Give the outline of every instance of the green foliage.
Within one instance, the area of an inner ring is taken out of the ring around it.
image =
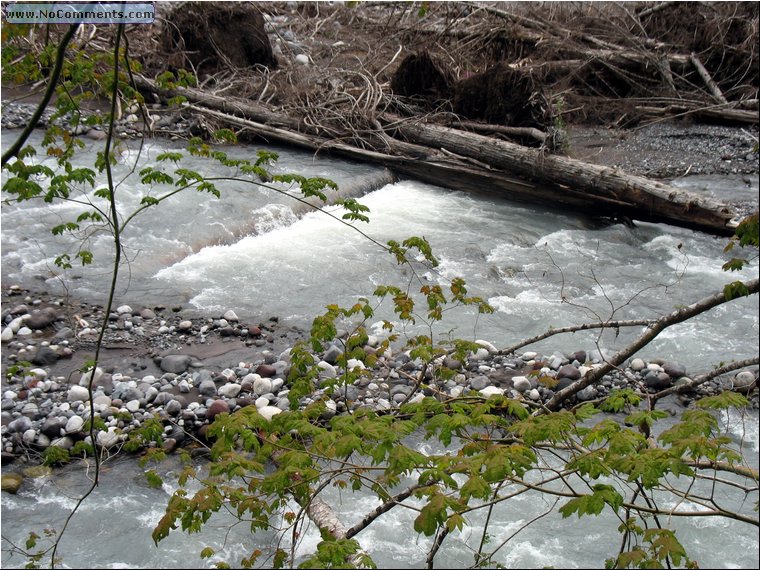
[[[749,295],[749,291],[745,283],[738,281],[733,282],[725,285],[724,290],[724,294],[728,300],[744,297]]]
[[[163,443],[163,436],[164,432],[162,422],[156,418],[151,418],[141,423],[139,428],[130,432],[127,440],[124,445],[125,450],[129,452],[135,452],[151,444],[156,444],[159,448]]]
[[[698,565],[689,559],[683,546],[677,539],[673,530],[657,528],[647,529],[641,527],[635,517],[630,517],[620,526],[619,531],[627,535],[632,535],[638,537],[645,543],[645,547],[637,545],[627,551],[622,552],[615,558],[606,560],[605,568],[670,568],[673,563],[676,567],[698,568]]]
[[[599,406],[601,410],[606,412],[615,413],[638,406],[641,401],[641,396],[628,387],[622,390],[613,390],[610,394]]]
[[[153,470],[148,470],[145,474],[148,485],[152,488],[161,488],[163,484],[163,479]],[[201,554],[201,557],[204,558],[203,554]]]
[[[604,484],[597,484],[592,487],[593,493],[589,495],[584,495],[570,500],[558,510],[566,518],[576,513],[578,517],[589,514],[594,515],[599,515],[606,505],[616,511],[622,506],[624,499],[614,487]]]
[[[12,544],[10,550],[11,554],[18,554],[27,560],[24,568],[42,568],[41,560],[51,551],[52,546],[43,547],[40,543],[40,541],[50,542],[55,540],[57,533],[55,529],[45,528],[42,532],[42,536],[31,530],[26,539],[22,548]],[[53,564],[60,564],[61,560],[60,557],[56,557]]]
[[[95,453],[93,445],[84,441],[79,441],[74,444],[69,453],[71,457],[82,456],[82,457],[91,456]]]
[[[600,403],[552,413],[528,401],[498,395],[487,399],[473,392],[450,399],[434,385],[453,376],[441,363],[448,355],[464,363],[480,345],[461,338],[435,343],[435,328],[443,323],[447,311],[465,307],[487,314],[494,311],[482,298],[468,295],[465,279],[455,278],[449,284],[425,282],[378,286],[373,293],[378,302],[389,298],[402,325],[425,322],[427,333],[405,337],[403,348],[422,370],[408,375],[411,392],[403,404],[381,411],[347,405],[348,413],[336,414],[326,406],[329,396],[337,400],[400,339],[395,323],[382,323],[390,336],[369,351],[369,324],[377,309],[366,297],[347,307],[329,305],[312,323],[309,342],[298,342],[292,349],[288,384],[291,409],[267,420],[252,405],[216,417],[208,432],[212,461],[202,470],[188,460],[178,476],[178,486],[151,536],[157,545],[176,529],[197,534],[221,510],[236,517],[253,532],[299,535],[307,507],[327,488],[339,489],[346,501],[355,490],[373,494],[387,512],[413,496],[417,513],[412,526],[415,533],[443,540],[447,534],[465,529],[475,518],[518,493],[530,490],[567,497],[559,510],[563,517],[597,515],[608,509],[625,520],[619,529],[625,543],[608,567],[658,567],[693,564],[671,529],[642,527],[631,513],[650,515],[649,491],[669,492],[669,478],[696,478],[701,460],[733,466],[741,459],[728,437],[721,433],[712,410],[748,405],[744,397],[729,392],[703,400],[667,430],[654,430],[668,414],[656,409],[639,410],[643,396],[630,389],[615,391]],[[212,160],[228,169],[229,175],[212,178],[182,166],[184,152],[168,151],[157,155],[155,165],[143,167],[137,175],[145,193],[136,212],[124,218],[123,229],[136,214],[192,187],[220,198],[227,179],[261,186],[270,182],[297,187],[301,197],[325,203],[336,186],[331,180],[290,173],[273,174],[267,169],[279,157],[270,151],[258,151],[253,160],[232,158],[220,145],[235,144],[238,136],[230,129],[220,129],[208,142],[195,137],[188,142],[187,154]],[[3,188],[11,200],[67,201],[96,188],[96,176],[115,164],[119,149],[104,147],[90,170],[72,165],[81,143],[69,132],[53,124],[44,137],[44,156],[55,158],[56,170],[41,163],[34,148],[26,147],[3,167],[8,175]],[[143,102],[123,71],[114,73],[114,62],[129,59],[121,52],[91,57],[72,49],[62,74],[55,115],[79,124],[84,99],[119,92],[126,101]],[[59,255],[55,263],[67,269],[75,258],[87,265],[93,257],[85,246],[88,234],[98,229],[118,234],[118,221],[108,218],[116,199],[113,187],[101,187],[87,196],[92,208],[51,228],[54,234],[72,233],[83,238],[78,251]],[[56,55],[53,43],[30,57],[19,48],[25,27],[3,26],[3,77],[13,80],[40,80]],[[375,567],[354,537],[337,536],[323,524],[321,542],[300,566],[310,568]],[[439,265],[427,239],[413,236],[401,241],[389,241],[387,251],[417,279],[416,267]],[[129,433],[123,450],[144,453],[142,463],[163,458],[164,423],[155,417]],[[319,382],[318,353],[333,342],[342,348],[336,377]],[[64,464],[74,457],[94,454],[93,446],[80,441],[69,451],[51,445],[43,454],[45,464]],[[174,103],[183,101],[181,88],[196,84],[193,75],[183,70],[158,76],[159,86],[172,91]],[[727,249],[758,245],[757,215],[743,221]],[[368,221],[368,208],[353,199],[339,200],[345,222]],[[267,559],[275,569],[295,564],[276,539]],[[625,413],[632,430],[607,416],[589,428],[588,421],[600,412]],[[38,535],[30,533],[25,554],[33,565],[39,563]],[[499,565],[482,548],[490,542],[487,521],[476,563]],[[738,281],[725,287],[729,299],[747,293],[745,285]],[[161,488],[163,480],[153,468],[145,471],[147,485]],[[265,553],[255,550],[239,561],[242,567],[252,567]],[[748,260],[737,258],[726,263],[725,270],[741,270]],[[24,373],[25,362],[8,369],[9,379]],[[217,553],[207,546],[198,553],[205,560]],[[539,377],[539,383],[553,389],[554,378]],[[304,396],[315,396],[310,406],[300,406]],[[422,18],[430,7],[423,1],[418,12]],[[86,120],[110,125],[111,118]],[[98,417],[93,429],[107,429]],[[365,365],[349,368],[352,358]]]
[[[5,375],[7,380],[11,381],[15,378],[22,377],[26,375],[27,371],[33,367],[32,363],[24,360],[20,360],[14,364],[7,366]]]
[[[301,563],[297,568],[352,568],[356,567],[351,561],[352,557],[359,554],[360,547],[358,542],[353,539],[330,539],[321,541],[317,546],[317,551]],[[364,553],[358,561],[362,567],[373,568],[377,568],[370,558]]]
[[[48,446],[43,452],[43,465],[59,465],[67,463],[71,460],[68,450],[58,446]]]

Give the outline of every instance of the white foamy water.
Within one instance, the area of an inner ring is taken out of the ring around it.
[[[392,183],[386,170],[283,150],[277,170],[333,178],[343,187],[338,195],[364,195],[361,201],[370,207],[371,224],[354,224],[380,244],[414,235],[427,237],[442,264],[434,270],[418,262],[413,267],[424,283],[446,283],[456,275],[466,278],[469,294],[488,299],[497,312],[479,316],[470,308],[451,312],[433,335],[486,339],[501,347],[556,327],[607,319],[655,317],[715,292],[731,280],[757,277],[756,266],[731,275],[721,271],[726,240],[664,225],[606,226],[570,213],[558,213],[480,196],[407,181]],[[370,297],[376,285],[389,284],[419,290],[415,275],[362,235],[323,214],[314,212],[273,190],[257,189],[246,183],[220,184],[221,200],[191,191],[177,196],[135,220],[126,233],[129,278],[119,290],[119,302],[177,303],[212,314],[234,309],[241,318],[275,316],[306,328],[327,303],[352,304],[359,297]],[[144,484],[141,469],[120,464],[109,471],[97,493],[87,503],[64,543],[65,567],[155,568],[213,567],[195,556],[206,545],[222,550],[224,560],[233,564],[254,548],[271,546],[272,534],[250,538],[242,525],[228,534],[224,520],[199,536],[174,533],[156,549],[149,537],[172,488],[150,489]],[[90,245],[98,261],[94,267],[59,274],[52,260],[78,242],[51,236],[50,227],[78,215],[77,206],[30,203],[2,207],[2,285],[31,283],[56,289],[64,279],[68,290],[91,300],[103,300],[110,248],[107,236],[94,236]],[[729,304],[665,332],[642,353],[684,362],[690,375],[711,369],[716,363],[758,354],[758,302],[756,296]],[[594,567],[617,549],[617,518],[562,520],[557,514],[542,519],[510,539],[493,560],[508,567]],[[28,529],[60,525],[74,498],[84,489],[81,474],[2,496],[3,535],[22,544]],[[398,508],[358,537],[381,567],[422,568],[430,541],[407,530],[417,511]],[[711,519],[686,528],[690,551],[704,567],[752,567],[757,558],[757,537],[742,527],[714,524]],[[529,348],[541,351],[614,351],[640,331],[636,329],[557,336]],[[526,493],[494,516],[493,540],[507,541],[515,529],[548,509],[545,499]],[[483,521],[473,516],[468,534],[449,537],[439,560],[442,567],[471,566]],[[757,457],[757,415],[746,425],[731,417],[723,418],[735,442]],[[125,214],[146,194],[138,184],[121,183],[117,192]],[[333,494],[334,506],[346,517],[356,517],[374,500],[366,496],[358,509],[353,501]],[[150,161],[166,146],[153,142],[142,151],[141,160]],[[298,552],[306,552],[317,540],[313,530],[305,532]],[[387,301],[378,308],[376,319],[396,317]],[[3,553],[3,567],[22,567],[25,561]],[[213,174],[211,167],[194,159],[189,166]],[[121,163],[118,180],[131,166]],[[250,148],[232,152],[251,155]]]
[[[251,319],[275,316],[305,329],[327,304],[351,305],[360,297],[371,297],[376,285],[398,285],[417,292],[422,284],[439,283],[445,287],[453,277],[465,277],[469,293],[489,301],[497,311],[492,315],[480,315],[471,307],[446,312],[446,321],[433,330],[436,337],[486,338],[498,346],[506,346],[550,328],[600,320],[656,317],[721,289],[728,281],[757,277],[757,265],[736,273],[723,273],[725,239],[664,225],[640,223],[634,229],[623,225],[607,226],[580,216],[533,208],[463,191],[458,192],[409,181],[390,184],[387,170],[282,150],[275,172],[303,172],[307,175],[334,178],[341,187],[334,197],[365,195],[360,200],[370,208],[371,223],[351,223],[378,243],[424,235],[441,262],[436,270],[416,263],[417,280],[409,267],[400,266],[382,248],[351,228],[274,190],[242,182],[218,183],[222,199],[188,190],[134,219],[124,233],[127,258],[117,302],[178,304],[207,313],[222,313],[230,308]],[[74,204],[50,205],[35,202],[2,207],[3,282],[39,283],[91,299],[100,299],[110,279],[108,271],[112,245],[107,235],[95,235],[87,245],[96,255],[96,265],[61,273],[52,263],[57,255],[79,245],[74,239],[50,236],[49,227],[74,218],[78,211]],[[668,330],[642,353],[686,363],[689,374],[702,371],[721,359],[750,357],[758,352],[758,303],[755,295]],[[603,332],[591,331],[550,338],[531,349],[568,352],[583,349],[594,355],[611,353],[640,333],[639,329]],[[118,196],[124,215],[137,205],[147,190],[127,180],[119,185]],[[166,148],[166,143],[150,142],[140,151],[141,168]],[[214,177],[223,172],[201,159],[189,158],[186,165]],[[379,306],[376,320],[396,317],[388,300]],[[127,160],[117,167],[117,180],[123,180],[132,166]],[[251,148],[226,149],[235,157],[254,156]],[[332,207],[325,209],[340,218],[342,211]],[[134,147],[126,157],[138,156]]]

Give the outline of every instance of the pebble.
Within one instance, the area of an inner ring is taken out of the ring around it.
[[[230,308],[218,319],[187,319],[177,315],[157,316],[157,312],[124,304],[115,309],[116,322],[139,321],[146,327],[146,340],[165,352],[154,360],[161,371],[151,375],[136,369],[105,370],[101,367],[81,375],[77,383],[69,385],[65,377],[57,377],[50,370],[59,359],[10,376],[1,393],[3,416],[2,450],[20,455],[22,446],[40,450],[52,445],[68,448],[89,435],[81,431],[90,415],[88,386],[92,378],[94,414],[107,422],[108,429],[97,431],[96,444],[107,449],[116,446],[151,417],[166,419],[166,433],[172,450],[197,436],[218,416],[251,404],[268,420],[290,408],[288,375],[291,350],[262,349],[241,333],[222,338],[222,329],[229,327],[235,331],[257,329],[265,335],[272,332],[245,322]],[[312,355],[320,372],[313,396],[301,400],[303,406],[327,395],[325,418],[364,407],[383,412],[405,402],[419,402],[428,394],[450,399],[476,392],[486,398],[496,394],[523,398],[526,406],[547,401],[554,394],[600,364],[587,358],[585,350],[570,354],[529,352],[513,355],[499,355],[495,345],[479,339],[479,348],[461,363],[448,356],[437,362],[457,374],[444,382],[429,376],[426,391],[415,391],[412,378],[422,370],[422,363],[414,360],[402,350],[388,351],[378,357],[379,366],[369,369],[358,359],[349,359],[348,366],[365,372],[352,384],[334,389],[320,387],[319,382],[340,377],[342,371],[334,363],[343,352],[339,341]],[[614,388],[632,386],[639,390],[669,386],[685,377],[686,369],[679,362],[633,358],[624,372],[612,371],[598,384],[586,387],[568,401],[572,404],[604,397]],[[175,348],[201,336],[201,330],[206,337],[251,347],[257,358],[213,370]],[[76,352],[78,341],[72,339],[65,356],[52,331],[19,344],[13,338],[4,345],[4,354],[40,353],[43,347],[66,359]],[[33,297],[3,314],[3,331],[22,331],[36,305]],[[757,368],[734,373],[727,383],[743,387],[756,382]],[[722,383],[715,380],[696,388],[699,394],[718,393]],[[108,329],[108,337],[125,343],[124,328]],[[97,313],[83,313],[94,327],[99,322]],[[556,382],[550,391],[544,379]],[[378,346],[382,339],[376,336],[371,342]],[[46,314],[54,323],[58,315]]]

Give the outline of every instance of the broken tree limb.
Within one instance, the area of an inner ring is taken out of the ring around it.
[[[559,391],[541,408],[535,411],[534,416],[557,410],[562,403],[568,398],[584,388],[597,382],[606,374],[620,365],[647,345],[663,331],[669,327],[687,320],[695,316],[706,312],[732,300],[724,291],[702,299],[690,305],[678,309],[657,319],[653,325],[647,327],[639,337],[623,349],[615,354],[599,366],[592,369],[584,377]],[[754,279],[744,283],[747,289],[747,295],[756,294],[760,291],[760,280]]]
[[[708,117],[730,123],[737,123],[758,124],[760,117],[756,111],[752,111],[722,106],[724,105],[699,106],[680,104],[675,104],[663,107],[645,106],[636,106],[635,109],[642,114],[674,117],[679,116],[692,115]],[[729,107],[734,105],[732,103],[728,103]]]
[[[352,538],[347,535],[348,529],[338,517],[330,505],[317,495],[328,483],[324,483],[315,490],[311,488],[308,499],[301,497],[295,493],[290,494],[303,510],[309,519],[318,527],[320,534],[324,539],[326,535],[334,539],[345,539]],[[367,564],[368,556],[364,549],[359,548],[357,551],[347,557],[346,561],[351,564],[351,568],[365,568],[372,567]],[[276,465],[285,451],[282,450],[275,452],[272,459]]]
[[[165,97],[183,96],[200,106],[209,107],[220,114],[219,118],[247,127],[261,137],[317,150],[326,150],[358,160],[365,160],[384,165],[407,176],[446,187],[461,189],[469,187],[495,192],[503,198],[577,209],[602,217],[625,216],[632,219],[673,224],[721,235],[732,235],[734,227],[730,222],[734,216],[727,206],[697,195],[645,178],[628,175],[620,170],[595,165],[473,133],[388,115],[379,118],[388,125],[374,133],[384,141],[384,152],[372,151],[330,139],[318,125],[308,125],[297,118],[274,112],[256,103],[211,95],[189,88],[162,89],[144,78],[136,78],[138,87],[156,92]],[[481,168],[446,154],[439,149],[487,164],[490,168]]]
[[[640,11],[637,15],[640,19],[660,11],[674,5],[680,3],[676,1],[663,1],[665,2],[660,2],[650,7],[644,9]]]
[[[436,125],[407,121],[396,126],[398,134],[410,142],[436,148],[444,148],[465,156],[474,157],[496,168],[506,170],[535,181],[563,185],[570,189],[587,193],[588,206],[592,209],[596,198],[607,198],[630,204],[629,208],[622,208],[620,214],[639,220],[670,223],[723,235],[730,235],[734,232],[731,221],[734,216],[728,206],[663,183],[636,176],[629,175],[620,170],[586,163],[563,156],[546,154],[539,149],[530,149],[511,143]]]
[[[504,134],[511,137],[521,137],[531,139],[543,144],[547,138],[547,134],[539,129],[531,127],[512,127],[501,125],[497,125],[461,120],[453,120],[457,127],[483,133],[497,133]]]
[[[730,372],[751,366],[756,365],[760,362],[760,358],[756,357],[731,363],[715,369],[707,373],[699,375],[689,381],[669,387],[650,396],[649,400],[652,407],[654,406],[655,402],[662,398],[671,394],[677,393],[681,394],[690,392],[700,385],[712,379]],[[739,391],[736,387],[731,389]]]
[[[317,152],[324,151],[343,157],[383,165],[395,172],[428,183],[460,190],[471,187],[473,192],[495,194],[515,200],[556,207],[563,206],[582,210],[588,204],[588,198],[579,192],[542,185],[519,179],[500,171],[474,166],[473,160],[466,157],[458,158],[453,154],[390,139],[392,145],[412,152],[412,157],[386,154],[360,148],[309,134],[294,132],[194,105],[189,107],[194,111],[244,128],[258,137],[267,141],[295,146]],[[596,207],[599,216],[612,216],[628,203],[610,199],[598,198]]]
[[[693,52],[690,56],[690,61],[696,69],[700,76],[707,86],[716,102],[722,104],[726,104],[728,103],[720,89],[702,63],[696,55]]]
[[[498,351],[499,355],[508,355],[513,353],[517,350],[558,334],[572,333],[594,329],[618,329],[622,327],[647,326],[654,324],[654,319],[633,319],[635,320],[612,321],[592,323],[588,323],[580,325],[557,328],[553,328],[545,332],[505,348]]]

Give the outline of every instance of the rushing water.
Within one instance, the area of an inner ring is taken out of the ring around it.
[[[143,472],[156,466],[141,467],[133,460],[116,457],[105,463],[100,485],[82,506],[66,534],[59,551],[65,568],[212,568],[214,562],[225,561],[234,566],[256,548],[266,551],[275,545],[275,533],[261,532],[251,537],[245,524],[233,526],[231,517],[214,516],[201,534],[174,532],[156,548],[150,537],[176,487],[171,481],[181,468],[171,459],[155,468],[166,475],[165,484],[158,489],[148,487]],[[558,512],[543,516],[555,503],[552,498],[531,492],[512,498],[492,513],[489,529],[491,549],[506,541],[493,561],[507,568],[600,568],[604,560],[615,555],[620,545],[619,519],[606,510],[597,517],[563,519]],[[2,537],[21,545],[31,529],[40,534],[43,528],[59,528],[79,497],[88,488],[90,471],[79,464],[50,477],[26,481],[17,495],[2,494]],[[668,521],[689,553],[704,568],[752,568],[757,566],[758,546],[757,529],[725,518],[701,517],[690,520],[674,517]],[[396,507],[356,537],[380,568],[423,568],[432,540],[410,532],[418,511]],[[462,533],[451,533],[436,560],[436,568],[470,568],[484,527],[484,513],[468,515],[468,528]],[[724,429],[748,458],[752,467],[758,468],[758,414],[745,418],[733,413],[720,419]],[[377,500],[361,492],[356,495],[329,487],[322,494],[347,527],[359,521],[363,514],[379,505]],[[735,492],[714,497],[721,506],[754,517],[754,498]],[[304,528],[296,549],[296,564],[315,548],[320,539],[314,525]],[[2,567],[21,568],[27,560],[17,555],[11,557],[3,543]],[[659,497],[659,507],[686,511],[690,505]],[[426,440],[413,440],[419,452],[441,452]],[[210,560],[201,560],[198,553],[207,546],[219,553]],[[697,481],[692,493],[710,493],[709,485]],[[287,535],[279,546],[288,550],[290,539]],[[416,507],[420,502],[410,499],[406,504]],[[672,425],[672,420],[665,420],[663,429]]]
[[[661,224],[605,225],[581,216],[507,202],[467,188],[454,191],[410,181],[394,181],[385,169],[283,150],[274,171],[328,177],[339,183],[338,197],[358,196],[370,209],[371,224],[353,224],[380,244],[414,235],[427,237],[441,263],[435,270],[420,264],[414,268],[426,283],[439,283],[460,275],[467,280],[469,294],[485,298],[497,311],[480,317],[469,308],[450,312],[433,334],[486,339],[501,347],[554,327],[600,320],[654,317],[713,293],[732,279],[757,277],[757,266],[729,275],[722,271],[726,239]],[[314,212],[280,192],[241,182],[220,184],[221,200],[189,190],[132,220],[124,235],[128,258],[118,302],[175,304],[215,315],[230,309],[250,318],[277,315],[286,322],[306,328],[327,303],[350,304],[360,297],[370,297],[377,284],[411,284],[413,275],[374,242],[322,212]],[[107,463],[101,486],[83,507],[63,544],[64,564],[69,567],[211,567],[195,557],[205,544],[221,549],[231,564],[254,546],[244,528],[211,528],[199,536],[173,535],[156,549],[149,538],[151,529],[159,519],[172,488],[152,489],[145,484],[140,466],[116,460]],[[95,266],[60,274],[52,260],[78,245],[72,238],[51,235],[49,227],[76,218],[81,205],[31,203],[2,206],[2,284],[39,284],[100,302],[108,283],[109,237],[104,234],[93,235],[87,245],[95,254]],[[758,354],[758,300],[757,295],[722,307],[664,332],[643,354],[682,361],[691,374],[706,370],[719,362]],[[499,561],[508,567],[586,567],[598,564],[617,544],[615,519],[595,526],[553,515],[527,528],[511,541]],[[18,496],[2,495],[3,535],[21,544],[27,530],[59,524],[87,480],[80,470],[66,476],[27,482]],[[683,526],[703,567],[752,567],[757,557],[757,536],[721,519],[701,519]],[[429,542],[397,528],[413,519],[413,512],[400,510],[359,537],[381,567],[422,567]],[[139,153],[135,142],[124,148],[117,170],[119,210],[125,216],[137,206],[147,190],[126,174],[154,162],[158,153],[177,146],[162,141],[148,143]],[[638,330],[611,331],[600,338],[593,332],[551,338],[529,348],[548,351],[601,350],[607,353],[623,346]],[[502,540],[545,509],[544,499],[527,495],[496,516],[495,540]],[[757,195],[757,180],[695,178],[676,181],[679,185],[733,199]],[[464,540],[441,559],[441,567],[470,566],[478,521],[467,545]],[[227,172],[192,157],[182,165],[212,176]],[[335,495],[334,506],[349,519],[363,510]],[[757,456],[757,417],[753,417],[745,451]],[[24,561],[3,552],[3,567],[21,567]],[[395,318],[388,303],[379,306],[376,318]],[[242,147],[228,150],[237,157],[253,157],[253,149]],[[301,549],[315,545],[318,536],[306,532]],[[93,144],[80,158],[86,165],[97,149]],[[4,149],[12,139],[6,131],[2,139]],[[272,537],[263,536],[255,543],[267,545]]]
[[[331,197],[362,196],[361,202],[370,208],[371,224],[353,223],[380,244],[414,235],[427,237],[441,263],[436,269],[416,267],[424,281],[446,283],[456,275],[467,279],[469,293],[486,299],[497,311],[479,317],[474,309],[451,310],[433,332],[439,339],[451,333],[462,338],[484,338],[502,347],[554,327],[600,320],[654,317],[717,291],[728,281],[758,276],[757,265],[738,273],[723,273],[725,239],[666,225],[638,223],[635,229],[621,224],[608,226],[571,213],[553,212],[466,191],[452,191],[412,181],[393,182],[385,169],[283,150],[274,171],[333,178],[341,189]],[[274,315],[303,328],[329,303],[352,304],[360,297],[371,297],[377,284],[410,284],[410,271],[359,232],[272,189],[237,182],[219,185],[222,199],[188,190],[135,218],[123,232],[127,256],[117,302],[180,304],[208,313],[220,314],[229,309],[252,318]],[[50,227],[74,219],[83,208],[75,203],[49,204],[38,202],[2,207],[2,267],[4,284],[37,282],[87,298],[100,300],[110,280],[111,238],[97,233],[86,244],[95,254],[95,266],[76,267],[62,275],[53,264],[56,256],[68,251],[72,256],[80,243],[69,236],[51,236]],[[758,301],[755,295],[668,330],[645,350],[644,355],[675,359],[696,372],[728,358],[744,358],[757,354]],[[555,337],[534,346],[535,350],[593,350],[598,339],[603,352],[618,349],[639,330],[607,332],[600,340],[594,332]],[[138,152],[135,142],[123,152],[116,179],[153,162],[167,143],[151,142]],[[147,191],[131,177],[116,189],[122,216],[134,210]],[[757,196],[757,181],[718,179],[715,187],[727,198]],[[211,176],[229,172],[202,159],[188,158],[183,165]],[[676,181],[701,192],[715,192],[709,178]],[[388,302],[379,307],[377,319],[395,317]],[[252,148],[230,148],[233,156],[253,157]],[[92,147],[81,157],[85,164],[97,147]],[[343,211],[325,208],[339,217]]]

